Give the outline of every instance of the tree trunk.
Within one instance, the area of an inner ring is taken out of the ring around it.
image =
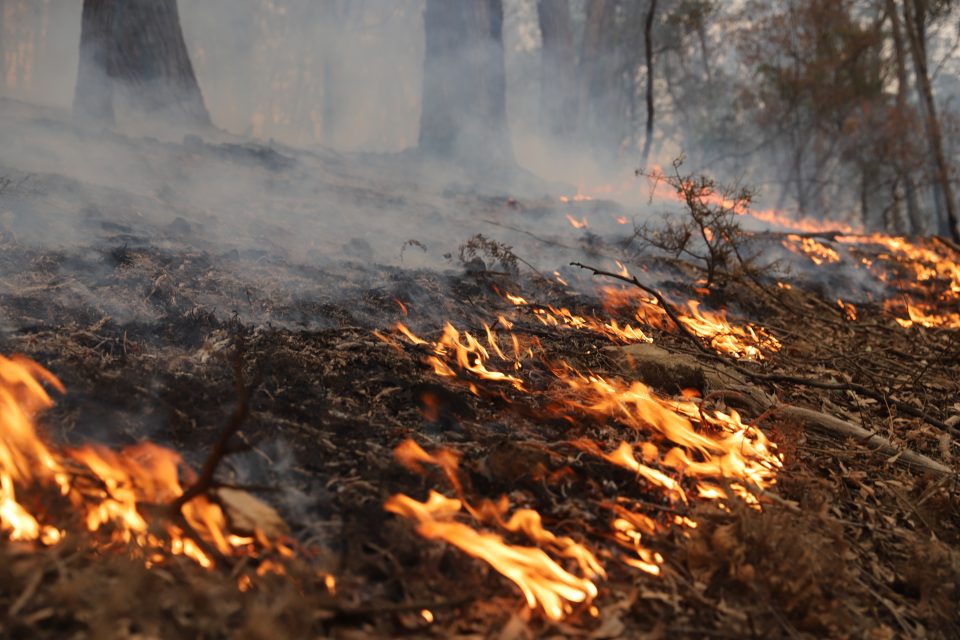
[[[653,139],[655,110],[654,97],[654,78],[652,33],[657,4],[657,0],[650,0],[644,26],[644,36],[646,71],[646,101],[647,117],[645,131],[645,139],[641,159],[641,166],[646,167],[649,157]]]
[[[908,77],[906,65],[906,54],[903,39],[903,30],[895,0],[886,0],[886,10],[891,22],[891,31],[894,47],[897,78],[896,106],[904,122],[909,109],[907,100],[908,82]],[[899,149],[900,153],[897,159],[898,171],[903,178],[907,213],[911,234],[923,234],[927,228],[927,221],[922,217],[917,199],[917,192],[911,165],[912,161],[901,144]]]
[[[492,165],[513,162],[507,119],[505,61],[502,35],[503,17],[502,0],[427,0],[424,19],[426,37],[422,107],[419,140],[419,149],[433,156],[479,162]]]
[[[176,0],[84,0],[82,19],[79,68],[74,104],[75,113],[78,118],[110,124],[114,122],[114,97],[122,97],[134,111],[175,122],[197,126],[209,125],[210,121],[182,33]]]
[[[540,114],[544,133],[556,138],[567,138],[575,132],[577,123],[577,93],[575,72],[576,56],[569,0],[538,0],[538,16],[542,41],[540,95]]]
[[[616,37],[615,4],[614,0],[588,0],[586,7],[586,18],[580,56],[579,134],[588,145],[592,146],[598,159],[607,160],[617,153],[623,130],[622,115],[616,110],[622,93],[617,83],[619,70],[614,50]]]
[[[960,229],[956,202],[953,191],[949,165],[944,152],[942,134],[933,96],[926,58],[925,25],[926,20],[922,0],[904,0],[903,11],[904,25],[914,65],[916,80],[925,115],[927,133],[931,152],[936,171],[936,181],[942,194],[944,211],[949,234],[955,242],[960,242]]]
[[[113,84],[110,75],[113,41],[113,26],[116,3],[110,0],[83,0],[78,76],[73,106],[75,118],[112,125],[115,119],[113,104]]]

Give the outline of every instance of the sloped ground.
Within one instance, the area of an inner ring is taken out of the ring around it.
[[[314,261],[300,243],[267,247],[269,215],[243,230],[249,236],[221,236],[223,210],[207,211],[185,196],[137,187],[122,191],[93,182],[22,170],[0,202],[3,223],[0,352],[27,354],[61,377],[69,393],[42,420],[53,442],[127,444],[148,438],[170,445],[198,466],[237,399],[232,358],[239,347],[247,377],[260,380],[241,438],[251,449],[228,460],[221,472],[230,482],[268,487],[260,496],[279,508],[302,547],[287,576],[257,576],[254,589],[242,593],[228,570],[209,572],[180,560],[149,570],[116,549],[93,551],[81,535],[51,549],[0,544],[0,629],[10,637],[493,637],[955,637],[960,634],[960,520],[955,477],[908,466],[898,457],[750,406],[738,406],[747,421],[757,419],[785,457],[777,483],[759,511],[739,502],[678,504],[638,482],[634,474],[584,454],[573,442],[586,437],[612,450],[625,429],[587,413],[557,413],[548,393],[525,393],[504,384],[440,377],[423,363],[425,350],[398,340],[382,340],[401,319],[423,338],[435,339],[446,321],[479,335],[503,313],[525,341],[538,340],[544,356],[608,378],[641,379],[671,397],[690,382],[638,372],[620,346],[593,332],[545,326],[497,292],[520,293],[533,302],[634,323],[631,310],[603,308],[599,300],[546,282],[521,264],[522,276],[488,258],[458,263],[455,247],[473,232],[449,241],[440,234],[424,244],[454,253],[445,270],[417,269],[374,257],[380,250],[345,236],[323,245],[340,256]],[[723,302],[776,334],[784,348],[763,363],[739,365],[772,378],[742,382],[779,398],[859,424],[900,446],[957,469],[958,444],[947,432],[901,410],[907,404],[941,422],[960,413],[960,333],[950,330],[901,327],[872,303],[858,305],[858,320],[849,320],[817,281],[779,289],[772,280],[763,290],[750,283],[729,287]],[[609,576],[600,585],[597,617],[581,606],[559,624],[530,611],[513,585],[480,560],[417,535],[411,523],[386,513],[383,502],[399,491],[423,500],[430,488],[453,495],[441,472],[412,473],[394,460],[393,449],[409,437],[430,449],[457,450],[466,493],[473,499],[509,496],[512,505],[537,509],[549,530],[583,541],[596,551]],[[460,215],[545,215],[537,199],[490,199],[464,192],[428,195],[394,184],[381,190],[361,158],[323,161],[343,174],[379,206],[442,210],[455,202]],[[660,577],[619,563],[604,502],[642,503],[659,523],[688,515],[697,528],[667,526],[644,543],[665,557]],[[650,329],[656,345],[714,367],[715,362],[678,335]],[[846,389],[812,388],[777,375],[855,383],[883,394],[883,403]],[[45,244],[30,235],[29,215],[49,232],[66,226],[73,214],[86,230]],[[165,164],[190,146],[158,144],[155,154],[135,146],[147,165]],[[515,252],[540,266],[565,263],[534,241]],[[531,392],[548,389],[548,368],[533,361],[524,374]],[[690,272],[662,267],[674,278],[673,293],[692,297]],[[224,153],[223,166],[236,167],[238,150],[212,146],[202,153]],[[282,216],[275,222],[284,235],[305,234]],[[416,240],[425,227],[406,226],[394,236]],[[296,168],[276,169],[281,183]],[[333,591],[320,576],[337,576]],[[410,244],[405,262],[421,252]],[[355,203],[357,190],[338,196]]]

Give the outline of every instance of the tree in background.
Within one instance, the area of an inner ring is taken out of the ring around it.
[[[114,99],[119,96],[131,109],[151,117],[193,126],[205,126],[211,123],[183,37],[176,0],[84,0],[81,31],[80,58],[74,104],[74,114],[78,119],[109,124],[115,121]]]
[[[512,162],[512,153],[507,120],[505,63],[502,33],[503,23],[503,0],[427,0],[424,18],[426,44],[425,49],[423,91],[419,141],[420,150],[433,156],[495,165]]]
[[[939,231],[960,243],[960,221],[952,181],[952,169],[944,151],[943,136],[934,98],[928,66],[929,58],[927,43],[927,30],[931,22],[950,14],[951,0],[903,0],[902,5],[903,22],[912,61],[919,99],[923,111],[925,128],[928,139],[937,193],[936,201],[941,213],[939,217]]]
[[[537,14],[542,43],[540,78],[540,116],[543,134],[553,138],[568,139],[575,134],[578,115],[577,90],[577,56],[574,29],[569,0],[538,0]]]

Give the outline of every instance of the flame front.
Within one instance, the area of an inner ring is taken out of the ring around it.
[[[477,382],[508,384],[518,394],[540,397],[539,405],[548,407],[552,418],[558,416],[575,423],[593,419],[619,435],[620,441],[611,451],[598,441],[582,439],[572,445],[612,465],[630,470],[648,489],[660,492],[679,509],[696,500],[722,500],[737,496],[758,509],[763,491],[773,485],[782,463],[776,448],[761,431],[744,423],[736,412],[710,411],[693,398],[674,399],[661,396],[641,382],[603,377],[580,371],[566,362],[550,363],[541,349],[537,356],[553,380],[536,386],[520,376],[533,365],[524,361],[534,351],[516,346],[511,356],[496,347],[499,339],[487,328],[488,348],[448,324],[436,343],[422,339],[400,325],[397,332],[413,345],[431,349],[425,360],[438,375],[459,379],[477,394]],[[397,447],[396,456],[407,468],[418,472],[423,464],[440,466],[458,495],[456,500],[432,491],[425,503],[399,493],[386,501],[385,509],[417,522],[417,531],[425,538],[444,541],[486,562],[520,588],[530,608],[541,608],[549,619],[561,619],[573,604],[592,600],[598,591],[594,580],[606,576],[593,551],[567,537],[559,537],[544,529],[539,513],[531,509],[519,509],[508,519],[505,498],[499,504],[484,500],[477,508],[465,500],[457,473],[459,455],[451,451],[427,452],[410,440]],[[665,558],[645,545],[644,536],[656,534],[669,526],[695,527],[697,523],[682,515],[666,524],[618,503],[609,506],[616,516],[611,520],[612,538],[624,552],[618,558],[625,565],[658,576]],[[524,535],[538,546],[519,547],[506,543],[499,534],[484,531],[458,520],[469,517],[476,526],[495,526],[506,532]],[[583,577],[576,576],[557,562],[558,557],[574,563]],[[509,363],[515,373],[507,375],[492,368],[495,361]],[[596,330],[595,324],[569,322],[560,325],[585,330]],[[692,305],[691,323],[709,321]],[[525,299],[511,295],[507,297],[520,307],[528,304]],[[704,333],[718,331],[716,324],[702,329]],[[510,334],[511,343],[520,345],[516,334]],[[723,345],[713,332],[714,345]]]

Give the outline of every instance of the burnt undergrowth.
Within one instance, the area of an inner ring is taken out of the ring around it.
[[[647,576],[604,556],[610,576],[601,586],[599,619],[581,612],[563,623],[550,625],[527,612],[511,586],[483,563],[442,544],[422,541],[408,523],[385,513],[382,503],[397,491],[417,496],[446,485],[442,475],[417,476],[397,465],[391,450],[406,438],[459,451],[466,492],[477,497],[508,495],[514,504],[536,508],[556,533],[603,542],[611,501],[628,500],[669,518],[677,506],[643,487],[630,472],[601,464],[570,444],[582,437],[614,444],[619,427],[582,416],[571,422],[541,397],[490,384],[473,393],[465,383],[435,376],[416,349],[396,349],[373,335],[401,319],[421,335],[436,335],[445,320],[476,332],[505,312],[517,314],[514,331],[537,341],[545,352],[603,376],[631,376],[606,339],[593,333],[547,327],[503,298],[505,291],[522,293],[537,304],[569,306],[578,313],[631,320],[629,312],[545,285],[542,277],[481,264],[446,273],[355,265],[331,296],[298,296],[269,288],[275,266],[266,260],[241,279],[224,258],[149,246],[48,254],[7,242],[4,260],[26,265],[2,300],[6,330],[0,349],[29,355],[56,373],[70,391],[43,420],[52,439],[129,444],[147,437],[178,449],[196,467],[236,398],[231,357],[242,333],[244,368],[260,378],[241,437],[249,449],[223,465],[224,479],[271,488],[262,496],[280,509],[305,549],[301,562],[320,566],[338,577],[335,596],[309,577],[264,579],[251,593],[239,592],[228,578],[182,563],[151,571],[121,556],[74,547],[35,551],[4,544],[5,634],[120,638],[127,634],[271,637],[277,632],[397,635],[523,634],[777,637],[955,635],[958,622],[952,606],[960,588],[960,522],[953,479],[934,477],[849,440],[823,436],[787,419],[765,418],[764,427],[786,456],[776,493],[760,512],[734,502],[726,510],[708,505],[682,510],[700,525],[658,536],[649,543],[667,559],[661,577]],[[783,350],[754,368],[859,384],[946,420],[956,413],[956,332],[902,327],[865,307],[860,322],[800,287],[759,291],[754,281],[741,279],[724,286],[725,301],[756,317],[783,342]],[[764,386],[781,399],[854,419],[899,445],[953,465],[956,442],[920,419],[842,388],[828,391],[774,380]],[[654,330],[657,344],[682,355],[699,352],[677,332]],[[669,379],[645,381],[672,395]],[[330,276],[313,266],[302,271],[310,279]],[[534,387],[544,379],[535,366],[527,374]],[[111,300],[124,301],[116,316],[108,313]],[[419,613],[430,609],[432,625]]]

